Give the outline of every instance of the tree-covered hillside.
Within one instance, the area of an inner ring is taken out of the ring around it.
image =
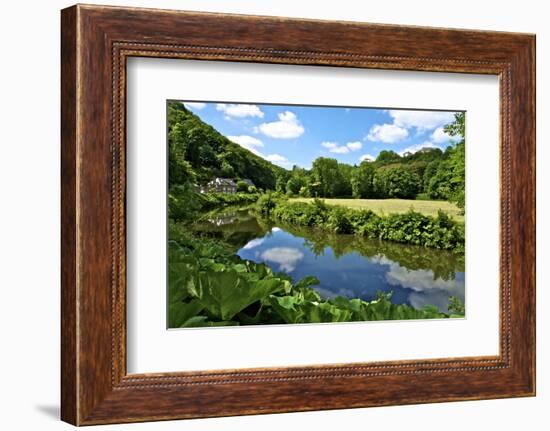
[[[234,143],[187,109],[181,102],[169,101],[168,106],[169,179],[170,186],[185,183],[189,181],[200,184],[204,184],[216,177],[223,177],[235,179],[250,179],[256,187],[264,190],[275,189],[276,178],[284,169],[277,166]]]

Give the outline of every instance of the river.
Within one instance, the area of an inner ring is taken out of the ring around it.
[[[332,234],[313,228],[286,226],[257,217],[253,212],[246,209],[229,208],[224,210],[206,214],[195,223],[193,229],[203,235],[221,239],[235,247],[236,252],[241,258],[264,263],[277,272],[284,272],[297,281],[304,277],[312,275],[319,279],[320,285],[314,287],[323,298],[342,296],[367,300],[375,299],[378,291],[386,293],[392,292],[392,303],[407,304],[419,309],[425,305],[433,305],[443,312],[447,312],[449,296],[454,296],[465,302],[465,288],[464,256],[447,251],[369,239],[352,235]]]

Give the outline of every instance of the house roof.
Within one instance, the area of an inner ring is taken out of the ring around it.
[[[218,177],[209,182],[208,185],[213,186],[223,186],[236,187],[236,183],[231,179],[227,178],[222,178]]]

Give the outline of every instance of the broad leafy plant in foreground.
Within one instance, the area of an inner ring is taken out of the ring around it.
[[[323,300],[313,287],[320,282],[314,277],[306,277],[294,283],[287,275],[274,272],[265,265],[241,259],[222,245],[203,239],[199,240],[173,229],[172,232],[179,232],[177,240],[169,241],[169,328],[283,323],[312,323],[439,318],[462,317],[463,311],[455,299],[453,303],[453,315],[442,313],[432,306],[416,309],[410,306],[391,303],[391,294],[379,293],[377,299],[370,301],[340,297]]]

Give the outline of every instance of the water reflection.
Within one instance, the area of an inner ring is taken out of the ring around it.
[[[294,271],[298,263],[304,258],[304,254],[298,248],[286,247],[274,247],[266,250],[259,254],[260,260],[269,264],[279,264],[278,271],[282,271],[286,273],[290,273]],[[243,254],[245,250],[250,250],[243,247]]]
[[[440,250],[367,239],[353,235],[336,235],[310,228],[276,225],[257,217],[249,211],[232,209],[219,213],[208,214],[196,223],[194,229],[203,235],[220,239],[234,246],[237,253],[241,258],[266,263],[275,271],[285,272],[296,281],[308,275],[315,275],[321,282],[316,289],[325,298],[341,295],[352,298],[375,299],[377,291],[393,292],[392,302],[409,304],[417,308],[430,304],[437,306],[442,312],[447,312],[448,298],[453,295],[464,301],[465,286],[464,273],[464,256]]]

